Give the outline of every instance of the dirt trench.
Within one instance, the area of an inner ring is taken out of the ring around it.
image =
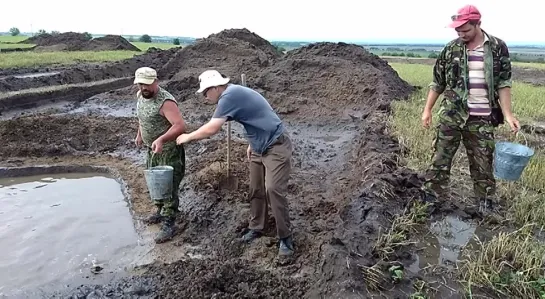
[[[165,50],[155,50],[123,60],[109,63],[90,63],[62,66],[44,67],[0,70],[0,92],[18,91],[28,89],[48,87],[89,82],[108,79],[127,77],[133,77],[136,69],[143,66],[148,66],[154,68],[159,68],[166,64],[175,52],[180,49],[175,48]]]
[[[399,145],[389,134],[386,124],[391,101],[408,97],[414,88],[399,78],[387,63],[360,47],[346,44],[320,43],[301,48],[284,56],[272,51],[273,47],[247,30],[221,32],[174,53],[160,70],[164,85],[179,99],[182,113],[192,130],[208,120],[214,108],[193,94],[197,86],[196,76],[206,68],[214,67],[239,82],[240,72],[248,74],[248,84],[263,93],[282,117],[294,143],[293,172],[289,187],[290,210],[297,253],[291,261],[276,260],[277,247],[273,216],[264,237],[249,246],[236,241],[243,233],[249,219],[248,174],[244,142],[239,128],[235,127],[232,168],[239,179],[239,189],[231,192],[219,188],[218,181],[225,173],[225,131],[213,138],[187,145],[187,174],[181,192],[181,214],[177,223],[182,231],[172,242],[155,246],[156,261],[140,269],[130,277],[99,286],[88,285],[57,291],[58,296],[110,295],[114,297],[170,298],[365,298],[369,296],[359,267],[372,265],[378,260],[371,248],[379,234],[416,194],[420,181],[416,175],[398,165]],[[44,164],[65,165],[105,165],[116,169],[127,183],[133,212],[137,221],[153,210],[141,172],[144,151],[134,148],[133,141],[136,130],[133,90],[127,88],[96,95],[78,104],[62,103],[52,112],[37,111],[40,115],[32,115],[0,121],[0,138],[7,145],[0,148],[1,166]],[[410,284],[387,292],[390,298],[403,297]]]

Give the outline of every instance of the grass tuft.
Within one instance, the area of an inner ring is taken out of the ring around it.
[[[467,291],[473,294],[473,287],[507,298],[543,298],[545,294],[545,270],[544,265],[545,245],[533,237],[531,226],[527,225],[516,231],[509,233],[501,232],[487,243],[479,242],[479,248],[469,254],[465,253],[467,259],[461,262],[460,273]]]

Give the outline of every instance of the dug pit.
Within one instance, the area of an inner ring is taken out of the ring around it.
[[[34,168],[1,168],[0,189],[0,247],[4,249],[0,259],[0,295],[32,297],[40,292],[72,285],[76,286],[85,283],[104,283],[115,277],[123,274],[124,268],[136,261],[143,247],[134,226],[122,188],[118,182],[112,175],[101,169],[74,169],[59,167]]]

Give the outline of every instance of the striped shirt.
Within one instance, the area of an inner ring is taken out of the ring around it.
[[[491,114],[491,109],[488,97],[488,87],[485,79],[484,50],[484,43],[471,50],[468,50],[468,60],[469,82],[469,87],[468,106],[470,115],[481,116],[487,116]],[[485,34],[485,42],[488,40],[487,36]]]

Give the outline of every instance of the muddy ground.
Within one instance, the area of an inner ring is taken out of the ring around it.
[[[179,99],[182,114],[192,130],[205,123],[215,109],[193,93],[198,87],[197,76],[207,68],[216,68],[239,83],[241,73],[247,74],[247,85],[263,93],[285,122],[294,144],[293,172],[289,186],[289,198],[296,248],[296,256],[290,261],[278,261],[273,216],[265,237],[250,245],[242,245],[237,239],[243,234],[249,218],[248,185],[248,169],[245,154],[246,145],[239,125],[234,125],[233,168],[240,185],[235,192],[220,188],[219,181],[225,172],[225,131],[210,139],[187,145],[187,170],[181,191],[181,215],[177,222],[181,232],[173,241],[155,246],[152,252],[155,261],[107,284],[59,287],[56,297],[91,298],[236,298],[368,298],[380,294],[370,291],[362,267],[370,267],[381,261],[373,247],[378,237],[418,194],[422,178],[400,165],[401,150],[397,140],[391,137],[387,123],[392,101],[406,99],[415,89],[400,78],[387,62],[355,45],[326,43],[313,44],[281,55],[264,39],[246,30],[226,30],[184,48],[143,55],[140,59],[110,64],[57,69],[68,77],[71,71],[94,81],[109,76],[130,76],[138,66],[151,65],[159,70],[161,84]],[[147,228],[139,221],[153,210],[142,173],[144,150],[133,145],[136,129],[134,87],[130,86],[76,101],[62,102],[23,111],[6,111],[1,115],[0,130],[0,166],[51,165],[99,165],[114,168],[127,185],[131,209],[142,235],[158,229],[154,226]],[[437,280],[417,271],[407,271],[402,282],[394,285],[392,279],[385,279],[381,294],[387,298],[408,298],[417,279]],[[409,246],[395,252],[393,260],[408,268],[414,261],[414,248]],[[461,298],[460,286],[441,288],[437,298]],[[13,91],[36,86],[36,80],[9,80]],[[457,213],[472,217],[455,206],[446,206],[439,213]],[[380,268],[388,278],[387,268]]]

